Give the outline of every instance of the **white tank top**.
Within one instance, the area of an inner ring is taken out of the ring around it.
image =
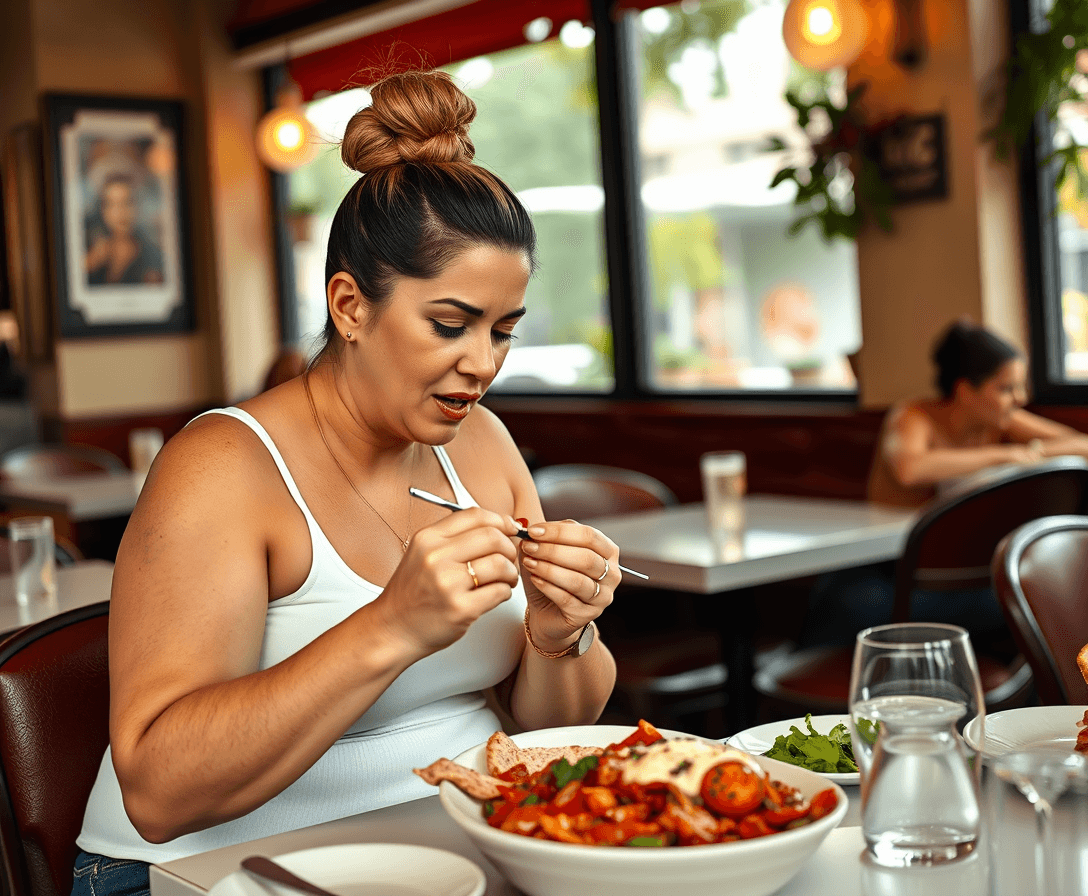
[[[410,771],[444,756],[451,758],[488,738],[501,724],[486,706],[482,691],[506,678],[518,664],[525,644],[522,621],[527,601],[520,581],[511,599],[479,618],[459,641],[407,668],[333,746],[292,785],[244,817],[161,844],[148,843],[138,834],[125,813],[110,750],[106,750],[87,807],[78,844],[82,850],[121,859],[162,862],[411,800],[437,793]],[[304,584],[295,592],[269,603],[259,668],[267,668],[289,656],[375,598],[383,590],[354,573],[340,557],[314,519],[271,437],[251,415],[235,407],[206,412],[230,415],[248,425],[268,448],[289,490],[306,518],[312,546],[312,565]],[[459,479],[443,447],[434,446],[434,452],[461,506],[478,506]]]

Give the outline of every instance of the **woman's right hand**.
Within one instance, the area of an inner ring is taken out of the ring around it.
[[[1042,459],[1043,455],[1037,448],[1027,444],[1023,444],[1015,443],[1004,446],[1008,457],[1008,462],[1020,464],[1031,464],[1036,463]]]
[[[388,632],[422,655],[433,653],[457,641],[480,616],[509,599],[518,580],[517,551],[513,539],[519,527],[510,517],[479,508],[469,508],[419,530],[413,535],[403,558],[380,596],[372,605],[381,615]]]

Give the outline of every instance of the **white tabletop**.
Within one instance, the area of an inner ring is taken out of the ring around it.
[[[21,608],[15,604],[11,574],[0,575],[0,632],[9,632],[58,613],[110,599],[114,564],[104,560],[85,560],[72,565],[57,567],[57,603],[55,607],[43,607]]]
[[[129,471],[93,473],[58,477],[40,477],[0,480],[0,500],[18,506],[65,513],[72,522],[78,522],[127,515],[133,511],[147,474]]]
[[[742,545],[726,546],[716,544],[708,529],[704,505],[700,503],[586,521],[612,539],[619,547],[623,564],[650,576],[646,583],[628,575],[624,582],[698,593],[711,594],[897,558],[900,554],[916,514],[912,511],[853,501],[751,494],[744,499],[745,528]]]
[[[407,843],[445,849],[470,859],[483,870],[487,879],[486,896],[518,896],[519,891],[509,884],[442,809],[437,795],[368,813],[152,866],[150,873],[151,896],[203,896],[219,880],[238,869],[241,859],[254,854],[273,856],[315,847],[351,843]],[[959,896],[984,896],[985,876],[980,853],[952,865],[934,868],[890,869],[877,867],[863,860],[864,845],[854,805],[850,805],[855,824],[836,828],[791,881],[778,891],[777,896],[860,896],[864,893],[891,896],[932,896],[951,892]],[[852,804],[856,799],[856,792],[850,795]]]

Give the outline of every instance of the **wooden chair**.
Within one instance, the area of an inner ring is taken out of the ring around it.
[[[1037,695],[1043,705],[1088,705],[1088,685],[1080,673],[1076,658],[1078,652],[1088,641],[1088,516],[1062,515],[1037,520],[1020,527],[1002,540],[995,553],[992,568],[995,590],[1014,638],[1032,668]]]
[[[715,630],[695,624],[679,593],[620,583],[615,602],[602,617],[599,628],[617,663],[617,682],[606,715],[615,721],[631,722],[643,717],[659,726],[685,730],[710,724],[707,716],[723,707],[726,669],[722,661],[720,643]],[[572,464],[540,467],[533,474],[546,519],[581,519],[657,509],[679,503],[674,493],[656,478],[633,470],[590,464]]]
[[[57,443],[37,443],[13,449],[0,456],[0,476],[11,478],[51,477],[77,475],[96,472],[127,472],[128,468],[118,456],[105,449],[93,446]]]
[[[1056,514],[1088,511],[1088,461],[1074,457],[1061,457],[1030,466],[990,471],[986,476],[962,483],[924,508],[909,534],[901,557],[897,560],[894,604],[890,623],[910,620],[911,595],[918,587],[942,592],[991,586],[991,562],[998,544],[1009,532],[1030,521]],[[753,687],[777,714],[846,713],[853,645],[811,648],[796,651],[756,672]],[[990,711],[1026,703],[1031,697],[1031,667],[1022,653],[1011,658],[974,644],[987,705]]]
[[[0,643],[0,830],[5,880],[9,896],[69,896],[73,882],[72,867],[78,851],[75,841],[81,828],[86,803],[108,742],[109,689],[107,647],[108,601],[72,610],[22,629]]]

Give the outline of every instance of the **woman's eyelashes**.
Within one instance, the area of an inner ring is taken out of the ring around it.
[[[435,332],[439,337],[447,339],[455,339],[465,334],[469,328],[465,325],[451,326],[434,319],[429,319]],[[517,337],[512,333],[499,330],[492,330],[492,340],[498,344],[505,344],[510,342]]]

